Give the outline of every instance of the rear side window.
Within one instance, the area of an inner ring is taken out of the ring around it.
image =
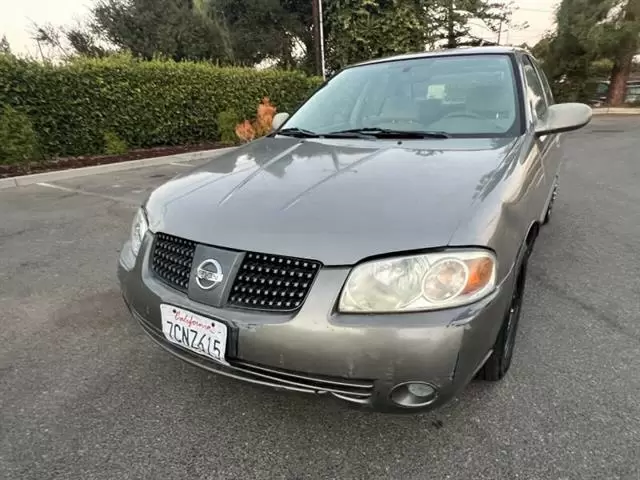
[[[539,121],[546,117],[548,106],[544,90],[543,84],[532,62],[528,56],[524,56],[524,70],[527,87],[527,100],[531,106],[534,114]]]

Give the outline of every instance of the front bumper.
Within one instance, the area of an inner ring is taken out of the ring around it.
[[[352,403],[382,411],[417,411],[399,406],[391,400],[391,392],[396,385],[416,381],[427,383],[437,390],[436,398],[420,408],[435,408],[448,401],[471,380],[491,352],[510,298],[512,283],[511,274],[488,298],[469,306],[425,313],[350,315],[337,313],[334,308],[341,288],[349,272],[348,268],[325,268],[320,271],[302,308],[296,314],[275,314],[216,308],[196,302],[156,278],[149,266],[149,252],[152,241],[150,233],[144,240],[139,256],[134,261],[126,244],[120,258],[118,274],[125,303],[148,335],[163,348],[183,360],[213,372],[257,384],[300,392],[329,394]],[[230,331],[227,348],[228,367],[181,348],[165,340],[162,333],[160,303],[168,303],[226,323]]]

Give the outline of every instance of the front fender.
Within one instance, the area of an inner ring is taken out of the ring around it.
[[[468,217],[459,226],[449,242],[450,246],[478,245],[487,247],[495,251],[498,259],[497,279],[500,283],[507,277],[514,267],[520,265],[525,254],[528,235],[540,224],[540,213],[548,200],[547,181],[541,156],[540,146],[534,137],[523,137],[497,167],[483,185],[479,185],[474,203],[470,209]]]

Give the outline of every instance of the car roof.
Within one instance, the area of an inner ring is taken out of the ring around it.
[[[521,47],[503,46],[481,46],[479,47],[460,47],[452,49],[446,49],[424,52],[416,52],[392,56],[369,60],[351,65],[351,67],[389,62],[404,60],[410,60],[424,58],[430,58],[444,56],[456,56],[486,54],[512,54],[517,52],[530,53]]]

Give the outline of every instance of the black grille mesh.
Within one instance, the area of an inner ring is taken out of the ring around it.
[[[233,284],[227,304],[240,308],[274,311],[293,311],[298,309],[302,304],[321,265],[316,261],[249,252],[245,256]]]
[[[302,305],[321,265],[317,261],[266,254],[247,252],[235,278],[226,304],[238,308],[271,311],[295,311]],[[153,250],[151,266],[156,275],[169,285],[184,292],[188,290],[191,269],[196,246],[195,242],[163,233],[157,233]]]
[[[194,242],[184,239],[161,233],[157,233],[152,258],[152,269],[158,276],[171,286],[182,291],[187,291],[191,267],[196,246]]]

